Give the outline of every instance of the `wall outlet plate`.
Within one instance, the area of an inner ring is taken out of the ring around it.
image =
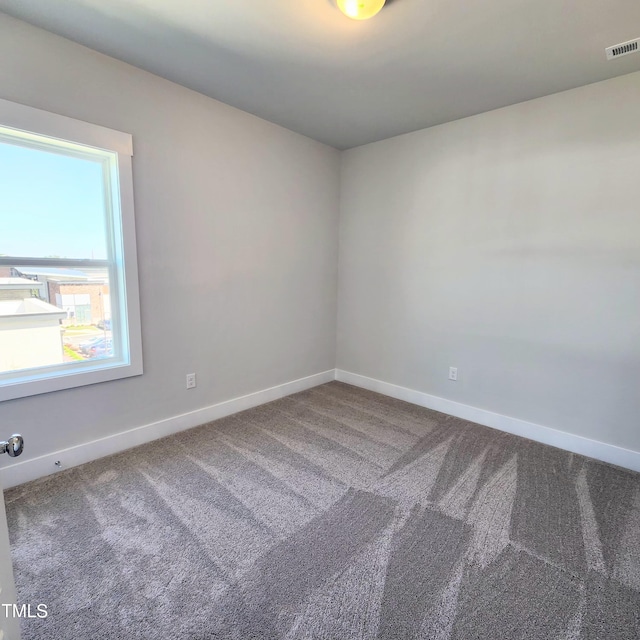
[[[458,371],[456,367],[450,367],[449,370],[449,380],[453,381],[457,381],[458,377]]]
[[[196,379],[196,374],[194,373],[190,373],[186,375],[186,387],[187,389],[191,389],[196,388],[197,384]]]

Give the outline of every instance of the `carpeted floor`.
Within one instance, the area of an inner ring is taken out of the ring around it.
[[[50,617],[24,621],[24,640],[207,639],[344,639],[637,640],[640,636],[640,475],[335,382],[52,477],[7,491],[6,497],[20,602],[48,604]]]

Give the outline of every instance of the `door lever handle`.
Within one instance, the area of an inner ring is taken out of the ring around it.
[[[0,454],[7,453],[11,457],[16,457],[22,454],[24,447],[24,440],[22,436],[18,434],[14,434],[6,441],[0,441]]]

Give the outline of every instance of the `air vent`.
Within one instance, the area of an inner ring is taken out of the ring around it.
[[[634,53],[638,53],[640,50],[640,38],[622,43],[605,49],[607,58],[609,60]]]

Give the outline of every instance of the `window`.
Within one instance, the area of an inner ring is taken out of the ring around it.
[[[5,101],[0,99],[0,401],[142,374],[142,363],[132,183],[132,141],[130,135]]]

